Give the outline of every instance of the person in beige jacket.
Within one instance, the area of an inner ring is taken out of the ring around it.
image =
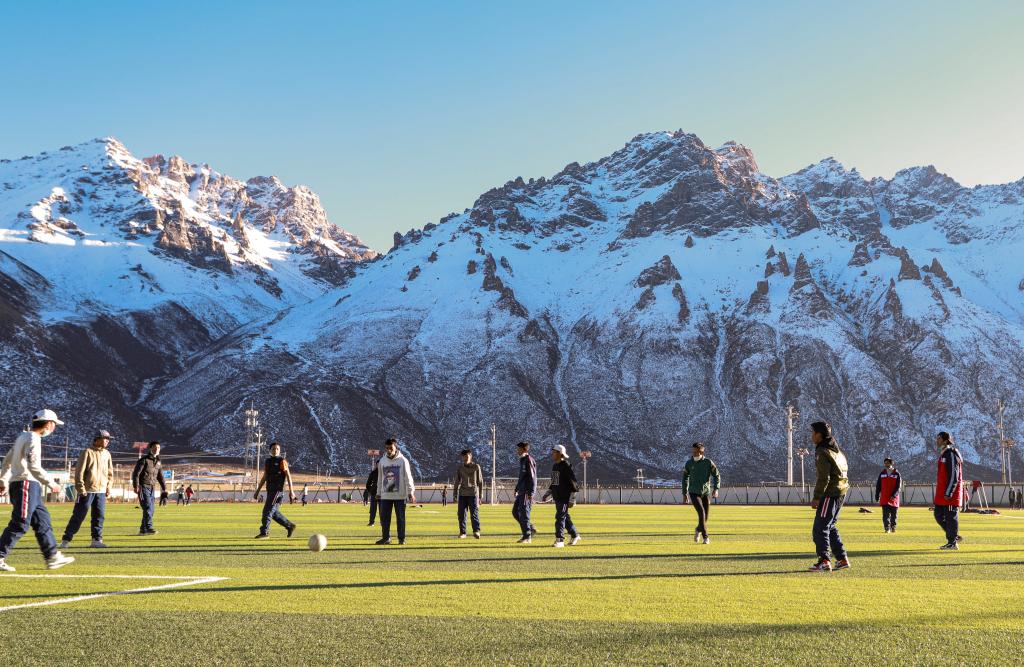
[[[68,548],[73,538],[80,528],[87,514],[91,508],[91,548],[103,548],[107,546],[103,541],[103,530],[106,500],[109,496],[113,482],[113,469],[112,460],[108,448],[111,437],[108,431],[100,430],[95,433],[91,446],[81,452],[75,469],[74,478],[77,496],[71,517],[65,529],[60,548],[64,549]]]

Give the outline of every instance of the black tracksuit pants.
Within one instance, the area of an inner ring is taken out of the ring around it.
[[[691,502],[697,512],[698,518],[697,530],[703,538],[708,538],[707,526],[706,528],[709,511],[709,496],[691,492],[690,495]]]

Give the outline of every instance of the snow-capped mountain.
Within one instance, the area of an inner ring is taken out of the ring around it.
[[[116,139],[104,139],[16,160],[0,160],[0,326],[3,415],[10,431],[43,402],[62,408],[75,436],[104,424],[136,439],[154,432],[153,423],[174,433],[173,425],[148,416],[144,401],[150,382],[182,371],[181,360],[211,345],[236,327],[313,299],[348,280],[357,264],[377,254],[329,221],[315,194],[305,187],[287,187],[274,177],[240,181],[178,157],[137,159]]]
[[[489,425],[496,422],[500,439],[499,475],[514,472],[513,444],[520,439],[592,450],[591,472],[600,478],[626,479],[640,466],[649,475],[676,475],[692,441],[703,440],[732,481],[784,478],[783,406],[792,401],[806,421],[830,419],[854,462],[854,478],[872,479],[886,454],[926,479],[934,465],[930,442],[939,428],[953,431],[970,463],[989,468],[998,463],[992,417],[996,400],[1024,408],[1024,281],[1024,182],[966,189],[930,167],[903,170],[890,180],[865,178],[830,159],[779,180],[761,173],[750,150],[733,142],[713,149],[689,133],[641,134],[612,155],[589,165],[571,164],[551,178],[515,179],[482,195],[471,208],[402,235],[382,261],[363,264],[351,280],[306,303],[239,328],[189,359],[184,372],[155,384],[146,404],[201,446],[237,453],[242,401],[252,396],[271,431],[301,464],[319,460],[347,472],[362,469],[366,448],[389,435],[400,437],[421,475],[442,475],[455,465],[458,450],[476,445],[487,462]]]

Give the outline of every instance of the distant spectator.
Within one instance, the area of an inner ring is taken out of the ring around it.
[[[886,533],[896,533],[898,513],[900,505],[900,496],[902,485],[902,478],[895,466],[893,459],[887,457],[884,461],[884,468],[881,472],[876,482],[875,501],[880,504],[882,511],[883,525]]]
[[[368,504],[370,512],[368,526],[374,526],[376,518],[378,507],[377,489],[378,485],[378,464],[375,459],[372,464],[371,470],[367,478],[366,485],[364,490],[363,499],[364,506]]]

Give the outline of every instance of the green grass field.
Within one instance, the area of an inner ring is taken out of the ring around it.
[[[863,514],[848,506],[839,522],[854,568],[828,575],[803,572],[812,562],[810,508],[712,507],[712,545],[692,543],[694,517],[690,507],[640,506],[589,506],[573,510],[584,541],[576,548],[551,549],[552,506],[536,506],[535,521],[542,532],[529,547],[511,544],[518,535],[508,506],[483,508],[484,539],[457,540],[454,507],[410,509],[407,545],[376,548],[377,528],[367,527],[363,506],[285,506],[300,530],[290,541],[276,525],[271,540],[254,542],[259,516],[258,505],[200,504],[157,508],[157,536],[134,537],[140,511],[129,505],[110,506],[106,530],[107,550],[89,550],[87,524],[69,552],[80,559],[56,575],[152,575],[226,578],[211,583],[0,612],[0,654],[5,664],[203,665],[322,664],[833,664],[1011,664],[1024,654],[1024,513],[964,517],[961,531],[967,541],[960,552],[938,552],[943,537],[926,508],[903,508],[899,533],[884,535],[879,512]],[[0,607],[165,584],[175,580],[57,577],[0,577]],[[34,538],[27,534],[8,560],[21,574],[46,575]],[[305,539],[313,532],[325,533],[331,542],[326,553],[309,553]],[[58,537],[71,508],[51,506]]]

